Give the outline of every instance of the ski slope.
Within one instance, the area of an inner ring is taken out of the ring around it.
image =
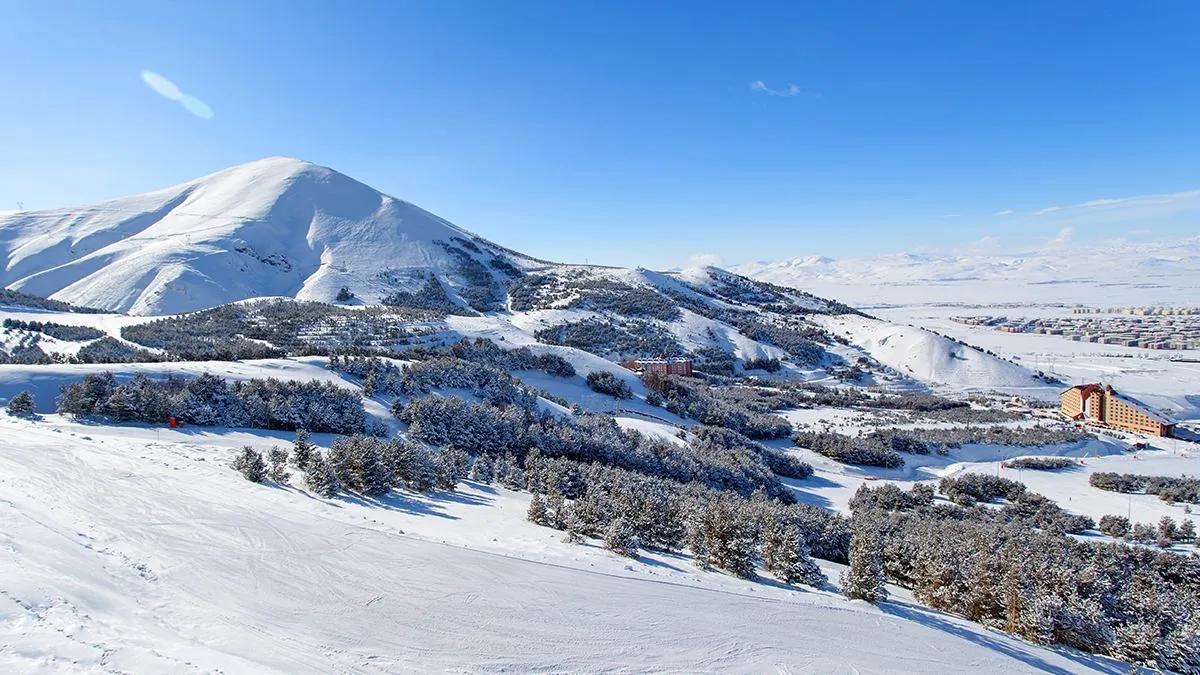
[[[697,571],[679,556],[648,556],[630,562],[595,547],[563,544],[558,533],[524,522],[522,496],[495,487],[470,485],[457,493],[425,496],[398,494],[376,503],[346,496],[325,501],[293,487],[250,484],[226,466],[238,445],[264,447],[283,441],[273,433],[211,430],[180,431],[74,424],[53,416],[37,423],[0,416],[6,447],[0,459],[0,672],[454,672],[605,671],[888,673],[973,672],[1127,673],[1126,665],[1065,650],[1042,648],[900,600],[875,607],[820,591],[800,590]]]

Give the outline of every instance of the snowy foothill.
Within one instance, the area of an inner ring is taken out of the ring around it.
[[[950,317],[996,315],[1034,318],[1071,316],[1071,306],[1025,305],[989,306],[976,304],[971,306],[955,305],[914,305],[873,311],[894,325],[917,326],[950,336],[1013,360],[1027,368],[1041,370],[1065,383],[1060,389],[1070,385],[1091,382],[1103,382],[1181,420],[1200,419],[1200,352],[1193,350],[1155,350],[1126,346],[1072,341],[1060,335],[1003,332],[987,326],[970,325],[954,321]]]
[[[728,672],[1127,672],[1129,666],[1071,650],[1041,647],[905,601],[901,595],[876,607],[828,592],[750,581],[695,569],[686,558],[651,554],[630,561],[600,549],[597,543],[564,544],[559,533],[524,521],[527,496],[493,486],[466,483],[454,493],[396,494],[378,501],[346,496],[323,500],[293,485],[251,484],[227,466],[238,446],[287,444],[283,434],[220,429],[176,430],[79,424],[51,415],[39,423],[0,416],[7,447],[0,455],[0,580],[0,670],[7,672],[383,672],[445,670],[476,672],[634,670]]]

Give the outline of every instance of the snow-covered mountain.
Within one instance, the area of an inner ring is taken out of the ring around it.
[[[482,240],[448,222],[409,203],[387,196],[336,171],[292,158],[272,157],[224,170],[178,186],[88,206],[0,215],[0,252],[5,260],[0,285],[81,305],[137,314],[171,314],[199,309],[256,296],[283,296],[332,301],[342,286],[353,288],[358,296],[370,302],[398,290],[415,290],[431,271],[452,280],[460,277],[461,261],[446,249],[456,238],[482,246],[475,254],[486,264],[498,259],[519,268],[536,262]]]
[[[826,369],[858,358],[863,351],[840,347],[814,316],[845,314],[850,308],[837,302],[712,267],[698,267],[672,273],[545,262],[487,241],[411,204],[386,195],[333,170],[292,158],[271,157],[216,173],[178,186],[90,206],[0,215],[0,249],[5,261],[0,284],[14,291],[128,315],[176,315],[262,297],[392,306],[424,313],[433,321],[456,315],[459,335],[500,335],[514,343],[540,343],[579,348],[613,360],[639,354],[690,354],[712,372],[738,373],[747,361],[782,359],[793,374],[824,378]],[[959,385],[961,379],[946,369],[913,368],[906,360],[902,374],[933,384]],[[52,336],[15,334],[9,337],[27,348],[37,337],[39,349],[58,350]],[[803,266],[820,267],[836,264],[827,258],[803,260]],[[249,324],[227,330],[257,335]],[[22,349],[17,343],[0,348],[0,355]],[[61,349],[74,355],[80,346],[64,345]],[[1007,377],[990,385],[1012,384]],[[338,297],[343,287],[354,295]]]
[[[1145,241],[1122,239],[1080,243],[1065,236],[1046,245],[1021,251],[975,250],[940,253],[905,252],[871,257],[837,259],[807,256],[772,262],[751,263],[731,268],[737,273],[778,284],[830,295],[856,306],[937,302],[1071,302],[1121,304],[1191,304],[1200,289],[1200,236],[1182,239]]]

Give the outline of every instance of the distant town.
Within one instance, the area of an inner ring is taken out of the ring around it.
[[[962,316],[950,318],[955,322],[967,325],[992,327],[1002,332],[1056,335],[1074,341],[1165,350],[1179,350],[1200,349],[1200,308],[1153,307],[1147,308],[1123,307],[1103,309],[1072,308],[1072,317],[1012,318],[1001,316]]]

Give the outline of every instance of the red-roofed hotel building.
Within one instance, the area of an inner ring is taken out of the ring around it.
[[[1112,387],[1099,384],[1082,384],[1063,391],[1060,395],[1061,412],[1070,419],[1100,423],[1115,428],[1140,433],[1169,437],[1174,433],[1175,422],[1155,412],[1143,403],[1115,391]]]

